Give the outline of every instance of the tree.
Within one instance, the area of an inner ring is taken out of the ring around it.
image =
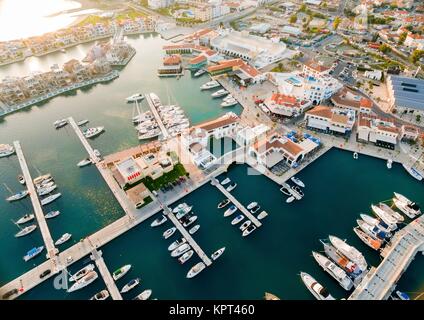
[[[379,51],[380,51],[385,54],[389,53],[391,50],[391,48],[386,44],[381,44],[379,47]]]
[[[302,4],[299,9],[299,12],[305,12],[306,10],[307,9],[305,4]]]
[[[419,50],[417,49],[413,51],[410,57],[410,61],[413,63],[415,63],[423,57],[424,57],[424,50]]]
[[[420,122],[421,120],[421,115],[417,115],[416,118],[416,122]]]
[[[291,16],[289,20],[290,23],[292,24],[296,23],[297,19],[297,15],[295,14]]]
[[[339,26],[340,22],[341,24],[341,19],[340,17],[336,17],[333,23],[333,26],[334,30],[337,30]]]
[[[398,44],[401,45],[403,44],[407,36],[407,32],[403,32],[399,37],[399,39]]]

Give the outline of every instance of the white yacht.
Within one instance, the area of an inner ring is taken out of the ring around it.
[[[220,86],[219,82],[218,82],[214,80],[213,80],[211,81],[210,81],[206,83],[199,88],[202,90],[207,90],[215,88]]]
[[[188,278],[192,278],[199,274],[202,270],[206,268],[206,266],[203,262],[199,262],[191,268],[188,272],[186,277]]]
[[[223,185],[227,184],[231,182],[231,179],[227,177],[227,178],[224,179],[221,183],[221,185]]]
[[[92,160],[90,158],[86,158],[82,160],[77,163],[78,168],[79,167],[83,167],[86,166],[90,164],[92,164]]]
[[[194,252],[193,250],[188,250],[190,251],[185,252],[183,255],[178,258],[179,262],[182,264],[183,264],[187,261],[193,256]]]
[[[88,123],[89,123],[89,120],[87,119],[83,119],[85,120],[81,120],[77,122],[77,125],[79,126],[83,126]]]
[[[418,181],[422,181],[423,180],[423,176],[413,167],[405,166],[407,165],[403,164],[402,165],[407,172]]]
[[[353,283],[351,279],[346,273],[345,271],[336,265],[332,262],[326,257],[318,253],[313,251],[312,253],[314,258],[321,267],[336,280],[337,280],[342,287],[346,290],[351,290],[353,286]]]
[[[267,216],[268,216],[268,213],[266,211],[262,211],[257,217],[258,220],[262,220],[263,219]]]
[[[171,256],[173,257],[177,257],[181,255],[191,249],[190,245],[187,243],[185,243],[179,246],[171,252]]]
[[[247,207],[248,211],[249,210],[257,206],[259,204],[256,202],[251,202]]]
[[[194,226],[189,230],[189,234],[192,235],[194,234],[199,230],[200,226],[199,224]]]
[[[162,216],[156,219],[151,223],[151,227],[155,227],[159,226],[167,221],[167,217],[163,215]]]
[[[0,158],[9,156],[15,153],[14,147],[8,144],[0,144]]]
[[[40,188],[37,190],[37,194],[40,196],[43,196],[48,194],[55,190],[57,187],[56,183],[55,185],[54,183],[53,185],[48,187]]]
[[[161,130],[158,128],[157,128],[145,133],[141,134],[140,132],[138,135],[138,139],[140,140],[144,140],[151,139],[157,137],[161,134]]]
[[[234,99],[229,99],[224,101],[221,103],[221,107],[230,107],[235,105],[239,103],[238,102],[237,100],[233,98]]]
[[[46,205],[54,201],[61,196],[61,193],[57,193],[52,195],[51,195],[45,198],[40,201],[41,205]]]
[[[51,211],[46,214],[45,215],[45,219],[51,219],[58,216],[59,214],[60,216],[60,211],[58,210],[54,210],[56,211]]]
[[[224,217],[226,217],[230,216],[236,212],[238,210],[236,206],[235,205],[231,205],[224,213]]]
[[[145,290],[135,297],[133,300],[148,300],[150,297],[152,293],[152,290],[151,289],[147,289]]]
[[[391,208],[391,207],[386,204],[382,202],[380,202],[378,206],[387,213],[394,217],[399,221],[404,221],[404,217],[399,213]]]
[[[303,282],[308,289],[317,300],[335,300],[335,298],[319,283],[311,276],[305,272],[301,272],[300,275]]]
[[[416,204],[415,203],[409,204],[398,199],[394,198],[393,201],[396,207],[406,215],[410,218],[412,219],[419,215],[421,212],[420,207]]]
[[[28,226],[22,229],[16,234],[15,233],[15,237],[22,237],[27,235],[33,232],[37,227],[36,225],[31,225],[29,226]]]
[[[194,74],[194,77],[198,77],[204,74],[205,72],[206,74],[206,70],[202,69],[197,70]]]
[[[242,221],[245,218],[244,215],[240,214],[241,215],[237,215],[231,222],[232,225],[235,225]]]
[[[29,193],[29,191],[28,190],[24,190],[22,191],[17,193],[13,195],[6,198],[6,202],[7,201],[11,202],[20,200],[26,197]]]
[[[128,292],[137,286],[140,282],[140,278],[135,278],[128,282],[120,291],[121,293],[125,293]]]
[[[26,214],[18,220],[17,221],[16,223],[19,224],[23,224],[27,222],[31,221],[35,218],[34,214]]]
[[[368,265],[364,257],[360,251],[355,248],[339,238],[335,236],[329,235],[329,239],[333,246],[350,260],[358,265],[360,269],[364,271],[366,270]]]
[[[71,239],[72,235],[73,234],[68,233],[66,233],[62,235],[55,243],[55,245],[60,245],[64,243],[70,239]]]
[[[392,159],[388,159],[386,165],[388,169],[391,169],[392,167],[393,160]]]
[[[96,271],[90,271],[84,276],[75,282],[67,291],[69,293],[83,288],[87,286],[93,282],[98,278],[98,275]]]
[[[244,222],[239,228],[242,232],[243,231],[248,228],[251,224],[252,223],[251,220],[248,220]]]
[[[387,233],[390,233],[392,230],[383,222],[377,219],[365,214],[360,214],[361,219],[368,224],[372,226],[375,226],[381,230]]]
[[[187,227],[194,223],[198,218],[195,214],[194,216],[191,216],[188,220],[183,222],[183,226],[186,227]]]
[[[119,268],[113,272],[112,276],[115,281],[119,280],[121,278],[126,274],[128,273],[132,266],[131,267],[130,263]]]
[[[187,242],[188,241],[184,238],[183,238],[176,240],[172,243],[169,245],[168,250],[168,251],[172,251],[176,249],[177,247],[182,245],[183,244]]]
[[[56,129],[58,129],[67,125],[68,123],[67,119],[62,119],[60,120],[56,120],[53,124]]]
[[[305,188],[305,184],[298,178],[293,176],[292,178],[291,176],[291,181],[298,185],[300,187]]]
[[[218,98],[223,96],[228,95],[229,92],[228,91],[224,89],[221,89],[211,94],[212,97],[214,98]]]
[[[21,174],[16,178],[18,178],[18,182],[22,185],[25,185],[26,183],[24,176]]]
[[[83,133],[86,138],[93,138],[97,136],[103,132],[104,131],[104,127],[100,126],[98,127],[94,127],[86,129]]]
[[[106,300],[110,295],[108,291],[109,290],[103,290],[97,293],[92,297],[91,296],[90,300]]]
[[[94,270],[95,267],[94,264],[89,264],[72,275],[69,279],[70,282],[74,282],[77,281],[86,275],[90,272]]]
[[[381,208],[374,205],[371,206],[371,207],[374,213],[383,221],[388,225],[390,225],[397,224],[398,220],[383,210]]]
[[[256,226],[253,224],[251,224],[242,232],[242,236],[245,237],[252,233],[255,229],[256,231]]]
[[[237,187],[237,183],[233,182],[235,183],[230,184],[226,189],[226,191],[230,192]]]
[[[176,227],[172,227],[172,228],[167,229],[163,234],[164,239],[168,239],[170,237],[175,233],[176,229]]]
[[[137,94],[134,94],[126,98],[126,101],[129,102],[133,102],[140,101],[144,99],[144,95],[140,93],[135,93]]]
[[[211,257],[213,261],[217,260],[224,252],[226,248],[224,247],[223,247],[219,249],[212,254]]]

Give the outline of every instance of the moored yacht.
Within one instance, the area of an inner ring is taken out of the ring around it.
[[[391,210],[386,204],[386,210],[382,209],[382,206],[380,205],[371,205],[372,209],[377,216],[381,217],[384,213],[388,216],[389,216],[393,217],[396,221],[396,223],[405,221],[404,220],[404,217],[400,214],[393,210]]]
[[[393,160],[392,159],[388,159],[386,165],[388,169],[391,169],[392,167]]]
[[[18,219],[16,223],[19,224],[23,224],[25,223],[33,220],[35,216],[33,215],[35,214],[25,214],[24,216],[19,219]]]
[[[284,186],[280,188],[280,191],[284,194],[288,196],[291,196],[291,192],[290,191],[287,187]]]
[[[8,144],[0,144],[0,158],[9,156],[15,153],[14,147]]]
[[[91,296],[90,300],[106,300],[110,295],[108,291],[109,290],[103,290],[97,293],[92,297]]]
[[[382,240],[373,238],[363,231],[358,227],[353,228],[353,229],[355,233],[366,245],[375,250],[381,249],[380,248],[382,244]]]
[[[54,201],[61,196],[61,193],[58,193],[51,195],[45,198],[40,201],[41,203],[41,205],[46,205]]]
[[[390,237],[391,235],[390,233],[386,233],[380,229],[379,230],[378,226],[374,226],[370,225],[364,221],[360,219],[357,219],[356,221],[358,225],[362,230],[363,231],[372,237],[376,239],[380,239],[383,240]]]
[[[176,240],[172,243],[169,245],[168,250],[168,251],[172,251],[176,249],[179,246],[187,242],[187,241],[183,236],[183,238]]]
[[[199,224],[194,226],[189,230],[189,234],[192,235],[194,234],[199,230],[200,226]]]
[[[364,257],[361,252],[354,247],[350,245],[336,236],[331,235],[330,234],[329,239],[333,246],[349,259],[355,263],[359,266],[361,270],[366,270],[368,265]]]
[[[100,126],[98,127],[89,128],[85,130],[84,129],[83,135],[87,138],[93,138],[97,136],[103,132],[104,131],[104,127]]]
[[[81,120],[77,122],[77,125],[79,126],[83,126],[88,123],[89,123],[89,120],[87,119],[83,119],[85,120]]]
[[[148,300],[150,297],[152,293],[152,290],[151,289],[147,289],[145,290],[135,297],[133,300]]]
[[[140,282],[140,278],[136,278],[131,280],[119,291],[122,293],[124,293],[128,292],[137,286]]]
[[[177,257],[181,255],[191,249],[190,245],[187,243],[185,243],[179,246],[171,252],[171,257]]]
[[[151,227],[156,227],[161,225],[167,221],[167,217],[163,215],[162,216],[156,219],[151,223]]]
[[[140,93],[135,93],[137,94],[134,94],[126,98],[126,101],[129,102],[133,102],[140,101],[144,99],[144,95]]]
[[[201,69],[197,70],[194,74],[194,77],[198,77],[202,75],[207,72],[207,71],[203,69]]]
[[[303,282],[308,289],[317,300],[335,300],[335,298],[331,296],[331,294],[319,283],[311,276],[305,272],[301,272],[300,275]]]
[[[231,222],[232,225],[235,225],[242,221],[244,219],[244,215],[240,214],[241,215],[237,215]]]
[[[202,270],[206,268],[206,266],[203,262],[199,262],[191,268],[188,272],[186,277],[188,278],[192,278],[199,274]]]
[[[255,230],[256,230],[256,227],[253,223],[251,224],[242,232],[242,236],[245,237],[247,236]]]
[[[78,281],[80,279],[86,275],[90,272],[94,270],[95,267],[94,264],[90,264],[86,266],[78,271],[69,278],[69,281],[72,282]]]
[[[413,167],[405,166],[407,165],[403,164],[402,165],[409,174],[416,179],[416,180],[421,181],[423,180],[423,176]]]
[[[322,242],[324,247],[324,251],[328,258],[329,258],[334,262],[348,274],[353,277],[355,278],[359,276],[362,272],[358,265],[344,256],[334,247],[330,244],[327,243],[323,241],[320,242]]]
[[[26,262],[35,257],[39,254],[44,250],[44,246],[39,246],[41,247],[35,247],[27,252],[27,253],[23,258],[25,262]]]
[[[227,177],[226,179],[225,177],[225,179],[221,181],[221,185],[223,185],[227,184],[231,182],[231,179]]]
[[[268,213],[266,211],[262,211],[257,217],[258,220],[262,220],[263,219],[267,216],[268,216]]]
[[[211,94],[211,95],[213,98],[217,98],[227,95],[229,92],[228,91],[224,89],[221,89],[217,91]]]
[[[224,217],[232,216],[231,215],[235,212],[237,211],[237,207],[235,205],[231,205],[224,213]]]
[[[229,199],[225,199],[219,203],[217,207],[219,209],[223,208],[228,205],[231,201]]]
[[[58,129],[67,125],[68,123],[67,119],[62,119],[60,120],[56,120],[53,124],[56,129]]]
[[[235,98],[230,99],[226,100],[221,103],[221,107],[230,107],[235,105],[239,103],[238,102]]]
[[[393,199],[395,206],[410,218],[412,218],[411,219],[422,213],[421,212],[420,207],[414,202],[413,202],[401,194],[394,192],[395,198]]]
[[[193,256],[194,252],[193,250],[188,250],[190,251],[185,252],[183,255],[178,258],[179,262],[182,264],[183,264],[187,261]]]
[[[46,214],[45,213],[45,218],[48,219],[50,219],[58,216],[59,214],[60,216],[60,211],[56,210],[55,211],[51,211]]]
[[[198,218],[195,214],[194,216],[191,216],[187,219],[189,220],[184,221],[183,224],[184,227],[187,227],[194,223],[197,219]]]
[[[55,245],[60,245],[64,243],[69,240],[72,236],[70,233],[66,233],[62,235],[55,243]]]
[[[31,225],[29,226],[28,226],[22,229],[17,233],[16,232],[15,237],[22,237],[27,235],[33,232],[37,227],[36,225]]]
[[[176,227],[171,227],[173,228],[168,229],[163,233],[163,237],[166,239],[167,239],[172,236],[175,232],[176,231]]]
[[[39,196],[43,196],[48,194],[55,190],[57,187],[57,185],[53,184],[52,186],[43,188],[39,188],[37,191],[37,193]]]
[[[88,165],[92,163],[92,160],[90,158],[86,158],[82,160],[77,163],[78,168],[79,167],[83,167]]]
[[[398,224],[396,223],[398,223],[397,219],[392,216],[383,210],[381,208],[374,205],[371,206],[371,207],[374,213],[383,221],[388,225]]]
[[[18,178],[18,182],[22,185],[25,185],[26,183],[24,176],[21,174],[16,178]]]
[[[394,210],[386,204],[382,202],[380,202],[378,206],[387,213],[394,217],[399,221],[404,221],[404,217],[399,213]]]
[[[388,225],[384,223],[384,222],[365,214],[360,214],[361,219],[368,224],[372,226],[375,226],[381,230],[387,233],[389,233],[392,231],[388,226]]]
[[[219,249],[212,254],[211,257],[213,261],[217,260],[224,252],[226,248],[224,247],[223,247]]]
[[[254,214],[259,210],[260,210],[261,207],[259,205],[255,205],[250,211],[253,215]]]
[[[230,192],[236,188],[237,187],[237,183],[233,182],[233,183],[229,185],[226,189],[226,191]]]
[[[75,282],[67,291],[69,293],[83,288],[87,286],[93,282],[98,278],[98,275],[96,271],[90,271],[84,276]]]
[[[115,281],[119,280],[121,278],[126,274],[128,273],[132,266],[131,267],[130,263],[119,268],[113,272],[112,276]]]
[[[253,208],[259,204],[256,202],[251,202],[246,208],[249,210]]]
[[[214,80],[213,80],[211,81],[210,81],[204,84],[199,88],[202,90],[207,90],[218,87],[220,86],[219,82],[218,82]]]
[[[33,179],[34,184],[36,185],[43,184],[47,182],[49,182],[53,179],[50,173],[42,175],[41,175]]]
[[[305,184],[298,178],[293,176],[292,178],[291,176],[291,181],[298,185],[300,187],[305,188]]]
[[[349,290],[353,288],[353,283],[349,276],[348,276],[344,270],[337,266],[327,258],[321,254],[318,253],[314,251],[312,253],[314,258],[318,264],[340,284],[345,290]]]
[[[13,195],[6,198],[6,202],[7,201],[11,202],[20,200],[26,197],[29,193],[29,191],[28,190],[24,190],[22,191],[17,193]]]

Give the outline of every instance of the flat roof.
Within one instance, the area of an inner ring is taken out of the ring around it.
[[[390,75],[389,78],[391,82],[391,89],[393,93],[394,101],[395,105],[397,106],[415,109],[424,110],[424,80],[394,75]]]

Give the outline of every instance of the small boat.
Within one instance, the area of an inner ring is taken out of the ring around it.
[[[5,157],[7,157],[15,153],[14,147],[12,145],[6,144],[0,144],[0,158]]]
[[[57,187],[57,185],[53,184],[52,186],[43,188],[39,188],[37,191],[37,193],[39,196],[43,196],[48,194],[55,190]]]
[[[218,204],[217,208],[219,209],[223,208],[228,205],[231,201],[228,199],[226,199],[222,201]]]
[[[177,257],[181,255],[191,249],[190,245],[187,243],[185,243],[179,246],[171,252],[171,257]]]
[[[223,247],[219,249],[212,254],[211,257],[213,261],[217,260],[224,252],[226,248],[224,247]]]
[[[171,227],[173,228],[168,229],[163,233],[163,237],[166,239],[167,239],[172,236],[175,232],[176,231],[176,227]]]
[[[37,191],[41,189],[44,189],[49,188],[55,185],[55,183],[56,182],[52,181],[45,180],[42,184],[36,185]]]
[[[156,219],[151,223],[151,227],[154,227],[159,226],[166,222],[168,220],[166,216],[162,215],[162,216]]]
[[[89,121],[88,119],[83,119],[85,120],[81,120],[77,122],[78,127],[79,126],[82,126],[90,122]]]
[[[379,207],[375,205],[371,205],[371,207],[374,213],[383,221],[388,225],[390,225],[397,224],[398,220],[383,210]]]
[[[22,237],[27,235],[33,232],[37,227],[36,225],[31,225],[29,226],[28,226],[22,229],[17,233],[16,232],[15,237]]]
[[[150,297],[152,293],[152,290],[151,289],[147,289],[145,290],[134,298],[133,300],[148,300]]]
[[[211,95],[213,98],[217,98],[227,95],[229,92],[228,91],[224,89],[221,89],[217,91],[211,94]]]
[[[235,212],[237,211],[237,207],[235,205],[231,205],[224,213],[224,217],[226,217],[230,216]]]
[[[186,203],[182,203],[178,205],[171,211],[175,214],[183,210],[188,212],[192,209],[192,206],[188,206],[188,204]]]
[[[144,95],[140,93],[135,93],[137,94],[134,94],[126,98],[126,101],[129,102],[133,102],[140,101],[144,99]]]
[[[188,272],[186,277],[188,278],[192,278],[199,274],[202,270],[206,268],[206,266],[203,262],[199,262],[191,268]]]
[[[358,227],[353,228],[353,229],[356,235],[367,245],[371,248],[375,250],[381,249],[380,248],[382,244],[382,240],[376,239],[370,236],[364,232]]]
[[[241,215],[237,215],[231,222],[232,225],[235,225],[242,221],[245,218],[244,215],[240,214]]]
[[[189,231],[189,234],[192,235],[194,234],[199,230],[200,226],[201,225],[197,225],[193,226]]]
[[[253,215],[254,214],[259,210],[260,210],[261,207],[258,205],[257,205],[250,210],[250,211]]]
[[[366,270],[368,265],[364,257],[360,251],[355,248],[339,238],[335,236],[329,235],[329,239],[332,245],[345,256],[359,266],[362,271]]]
[[[157,128],[143,134],[139,134],[138,137],[139,140],[143,140],[150,139],[154,138],[160,135],[161,134],[161,130],[158,128]]]
[[[220,85],[217,81],[213,80],[211,81],[210,81],[204,84],[199,88],[202,90],[208,90],[214,88],[221,86]]]
[[[82,160],[77,163],[78,168],[79,167],[83,167],[88,165],[92,163],[92,160],[90,158],[86,158]]]
[[[283,186],[283,187],[280,188],[280,191],[284,194],[288,196],[291,196],[291,193],[289,189]]]
[[[305,184],[298,178],[293,176],[292,178],[291,176],[291,181],[298,185],[300,187],[305,188]]]
[[[60,211],[56,210],[57,211],[51,211],[46,214],[45,213],[45,218],[48,219],[50,219],[58,216],[59,214],[60,216]]]
[[[247,207],[248,211],[249,210],[257,206],[259,204],[256,202],[251,202]]]
[[[109,290],[103,290],[97,293],[92,297],[91,296],[90,300],[106,300],[110,295],[108,291]]]
[[[207,72],[207,71],[203,69],[201,69],[197,70],[194,74],[194,77],[198,77],[202,75]]]
[[[392,230],[382,221],[365,214],[360,214],[361,219],[366,223],[372,226],[375,226],[386,233],[390,233]]]
[[[24,216],[19,219],[18,219],[16,223],[19,224],[23,224],[25,223],[33,220],[35,216],[33,215],[35,214],[25,214]]]
[[[266,211],[262,211],[257,217],[258,220],[262,220],[263,219],[267,216],[268,216],[268,213]]]
[[[314,251],[312,253],[314,258],[316,261],[323,269],[325,271],[329,274],[341,285],[343,289],[347,290],[351,290],[353,286],[353,283],[351,279],[346,273],[346,272],[339,267],[337,266],[326,257],[325,256]]]
[[[252,222],[250,221],[252,220],[248,220],[244,222],[239,228],[242,232],[243,231],[248,227],[250,226]]]
[[[384,211],[388,214],[395,218],[398,222],[402,222],[404,221],[404,217],[399,213],[390,208],[387,204],[383,203],[379,203],[378,206],[380,209]]]
[[[358,154],[359,153],[355,152],[354,151],[353,156],[354,159],[358,159]]]
[[[56,120],[53,124],[56,129],[58,129],[67,125],[68,123],[67,119],[62,119],[60,120]]]
[[[381,230],[376,226],[369,225],[369,224],[364,221],[360,219],[357,219],[356,221],[358,225],[362,230],[370,236],[376,239],[380,239],[383,240],[390,237],[391,235],[390,233],[388,234]]]
[[[224,185],[229,183],[230,181],[231,183],[231,179],[229,178],[224,179],[221,183],[221,185]]]
[[[122,293],[126,293],[128,292],[137,286],[140,282],[140,278],[135,278],[128,282],[120,291]]]
[[[305,272],[301,272],[300,275],[303,282],[308,289],[317,300],[335,300],[335,298],[319,283],[311,276]]]
[[[401,300],[411,300],[409,296],[405,293],[398,290],[397,289],[396,294],[399,298]]]
[[[271,293],[265,292],[264,296],[264,300],[272,300],[276,301],[281,300],[280,298],[275,295]]]
[[[235,105],[239,103],[238,102],[237,100],[233,98],[234,99],[231,99],[224,101],[221,103],[221,107],[230,107]]]
[[[416,180],[421,181],[423,180],[423,176],[413,167],[409,167],[404,164],[402,164],[402,165],[409,174],[416,179]]]
[[[100,127],[87,128],[89,129],[84,130],[83,134],[85,137],[86,138],[93,138],[97,136],[103,132],[104,131],[104,127],[98,126]]]
[[[39,246],[41,247],[35,247],[27,252],[27,253],[23,258],[25,262],[26,262],[31,259],[35,257],[39,254],[44,250],[44,246]]]
[[[390,159],[388,159],[386,165],[389,170],[390,168],[391,170],[392,166],[393,161]]]
[[[395,206],[410,218],[412,219],[413,218],[421,213],[420,207],[414,202],[413,202],[401,194],[394,192],[395,198],[393,199]]]
[[[62,235],[55,243],[55,245],[60,245],[64,243],[69,240],[72,236],[70,233],[66,233]]]
[[[100,157],[101,157],[101,154],[99,150],[98,149],[94,149],[93,151],[95,156]]]
[[[7,201],[11,202],[20,200],[26,197],[29,193],[29,191],[28,190],[24,190],[22,191],[17,193],[7,198],[6,197],[6,202]]]
[[[168,251],[172,251],[176,249],[179,246],[187,242],[187,241],[184,237],[180,239],[175,241],[169,245],[168,250]]]
[[[230,192],[237,187],[237,183],[233,183],[229,185],[226,189],[226,191]]]
[[[56,193],[58,194],[54,194],[49,196],[45,198],[40,201],[41,203],[41,205],[46,205],[54,201],[61,196],[61,193]]]
[[[293,196],[291,196],[286,199],[286,203],[290,203],[294,201],[295,199],[295,197]]]
[[[52,178],[52,177],[50,173],[43,175],[41,175],[33,179],[34,184],[36,185],[41,184],[46,181],[50,179],[51,182]]]
[[[192,216],[187,220],[183,222],[183,226],[186,227],[187,227],[194,223],[198,218],[195,214],[194,216]]]
[[[256,226],[254,224],[250,224],[242,233],[242,236],[245,237],[249,235],[251,233],[256,229]]]
[[[98,275],[96,271],[89,271],[87,274],[75,282],[67,291],[69,293],[83,288],[87,286],[93,282],[98,278]]]
[[[17,178],[18,178],[18,182],[23,185],[27,184],[26,183],[24,176],[20,174]]]
[[[291,187],[291,188],[293,188],[291,189],[297,192],[300,196],[301,197],[305,196],[304,195],[304,194],[300,187],[296,185]]]
[[[193,249],[188,251],[183,254],[183,255],[178,258],[179,262],[182,264],[183,264],[191,258],[194,253]]]
[[[113,279],[116,281],[123,277],[126,273],[128,273],[132,266],[129,264],[127,264],[114,271],[112,275]]]
[[[78,271],[69,278],[69,281],[72,282],[78,281],[80,279],[86,275],[90,272],[94,270],[95,267],[94,264],[90,264],[86,266]]]

